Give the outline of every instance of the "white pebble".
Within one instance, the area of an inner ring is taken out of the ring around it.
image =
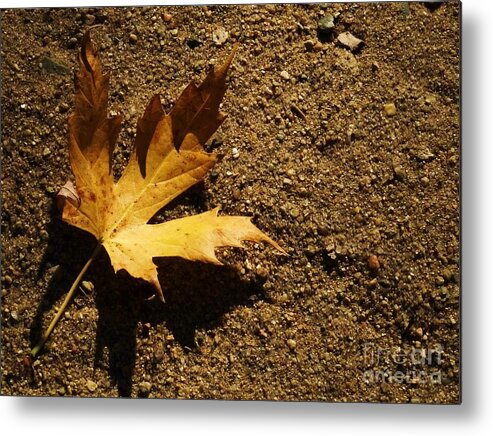
[[[284,71],[281,72],[280,75],[284,80],[289,80],[290,78],[290,76],[288,72],[284,70]]]

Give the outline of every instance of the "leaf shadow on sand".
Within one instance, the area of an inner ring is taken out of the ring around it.
[[[162,258],[155,261],[159,266],[159,278],[164,290],[166,302],[162,303],[154,294],[153,289],[146,283],[133,279],[125,273],[118,274],[116,279],[102,287],[96,286],[96,305],[98,309],[99,317],[96,338],[96,351],[95,362],[98,366],[105,360],[109,374],[116,385],[120,396],[130,396],[132,391],[132,378],[137,351],[137,335],[148,335],[148,328],[163,323],[173,336],[175,341],[190,352],[198,350],[195,338],[196,330],[213,328],[221,323],[223,315],[235,307],[241,305],[251,305],[256,300],[263,297],[263,289],[261,281],[246,281],[241,279],[236,270],[230,267],[199,263],[177,258]],[[139,323],[149,327],[138,330]]]

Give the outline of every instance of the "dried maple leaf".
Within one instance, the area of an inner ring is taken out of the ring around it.
[[[159,95],[153,97],[138,122],[135,145],[127,166],[120,179],[115,184],[112,169],[112,155],[121,124],[121,116],[108,118],[108,75],[103,74],[100,60],[87,32],[83,39],[79,60],[80,70],[75,77],[75,111],[69,118],[69,154],[77,192],[74,198],[73,186],[68,185],[59,194],[63,209],[63,220],[94,235],[108,253],[115,271],[123,269],[133,276],[151,282],[162,300],[163,295],[153,258],[171,256],[220,264],[215,255],[215,248],[225,246],[242,247],[242,241],[266,241],[285,254],[280,246],[251,223],[250,218],[238,216],[218,216],[219,207],[198,215],[156,224],[146,224],[156,213],[173,199],[203,178],[215,162],[215,155],[204,151],[203,146],[225,119],[225,115],[218,110],[226,89],[225,81],[227,72],[234,55],[234,51],[220,68],[212,70],[198,88],[192,81],[185,89],[168,115],[163,111]]]

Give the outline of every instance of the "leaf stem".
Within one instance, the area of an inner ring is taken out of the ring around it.
[[[73,283],[66,296],[61,306],[52,320],[49,326],[41,338],[36,345],[31,351],[31,355],[34,359],[38,355],[47,340],[54,329],[60,318],[78,287],[79,284],[92,262],[95,258],[99,252],[102,246],[102,239],[98,243],[91,256],[86,263]]]

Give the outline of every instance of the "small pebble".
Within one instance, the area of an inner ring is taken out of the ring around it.
[[[240,189],[235,189],[233,192],[232,196],[234,200],[239,200],[241,197],[241,193]]]
[[[87,380],[86,385],[87,389],[91,392],[93,392],[97,389],[97,385],[94,381],[90,380]]]
[[[312,257],[316,255],[319,251],[319,250],[315,245],[311,244],[309,245],[308,245],[304,251],[305,255]]]
[[[339,35],[337,39],[339,43],[353,51],[359,47],[363,42],[363,41],[355,37],[350,33],[348,32],[344,32]]]
[[[81,286],[81,287],[85,292],[92,293],[94,290],[94,284],[90,281],[82,281]]]
[[[442,286],[439,291],[441,296],[443,300],[447,300],[449,297],[449,291],[447,287],[446,286]]]
[[[269,270],[266,268],[262,266],[258,266],[256,270],[256,274],[261,278],[266,279],[269,275]]]
[[[318,25],[318,30],[322,33],[329,33],[334,27],[334,17],[330,14],[329,14],[319,20]]]
[[[152,386],[153,385],[149,382],[144,381],[139,384],[139,395],[142,396],[148,396],[151,390]]]
[[[229,33],[222,27],[218,27],[213,31],[212,38],[213,42],[218,46],[222,45],[226,42],[229,37]]]
[[[280,303],[284,303],[288,301],[289,299],[288,295],[285,293],[281,293],[276,299],[277,302]]]
[[[68,104],[64,102],[62,102],[58,107],[59,112],[62,113],[66,113],[70,108]]]
[[[316,52],[318,52],[322,51],[324,46],[323,45],[320,41],[318,41],[314,44],[313,49],[313,51]]]
[[[268,336],[267,332],[263,329],[259,329],[258,333],[259,335],[260,336],[264,338],[268,337]]]
[[[290,78],[290,76],[288,72],[284,70],[282,72],[281,70],[280,76],[285,80],[289,80]]]
[[[288,346],[291,350],[294,350],[295,349],[297,344],[296,345],[296,341],[292,339],[288,339],[286,342]]]
[[[413,150],[413,154],[418,160],[426,162],[433,160],[436,156],[426,147],[420,147],[419,149]]]
[[[443,277],[445,281],[449,282],[454,280],[454,272],[452,268],[447,268],[442,271],[442,277]]]
[[[159,348],[159,349],[155,351],[154,356],[155,360],[159,362],[163,360],[165,355],[165,354],[162,348]]]
[[[400,165],[395,165],[393,168],[394,174],[397,180],[402,181],[406,180],[405,179],[405,173],[402,166]]]
[[[136,34],[132,33],[129,36],[129,41],[134,44],[137,42],[138,38]]]
[[[373,254],[369,256],[368,261],[369,268],[373,271],[378,271],[376,270],[380,269],[380,263],[377,256],[374,254]]]
[[[425,97],[425,103],[426,103],[430,105],[436,102],[436,96],[432,94],[427,94]]]
[[[168,23],[169,22],[172,20],[172,15],[168,13],[164,13],[162,16],[164,22]]]
[[[384,104],[383,109],[386,115],[389,116],[393,116],[395,115],[397,111],[396,107],[394,103],[387,103],[389,104]]]
[[[232,154],[233,158],[238,158],[239,156],[239,152],[237,148],[235,146],[232,150]]]
[[[296,208],[294,208],[290,210],[290,214],[293,218],[297,218],[300,214],[300,210],[299,209],[295,207]]]

